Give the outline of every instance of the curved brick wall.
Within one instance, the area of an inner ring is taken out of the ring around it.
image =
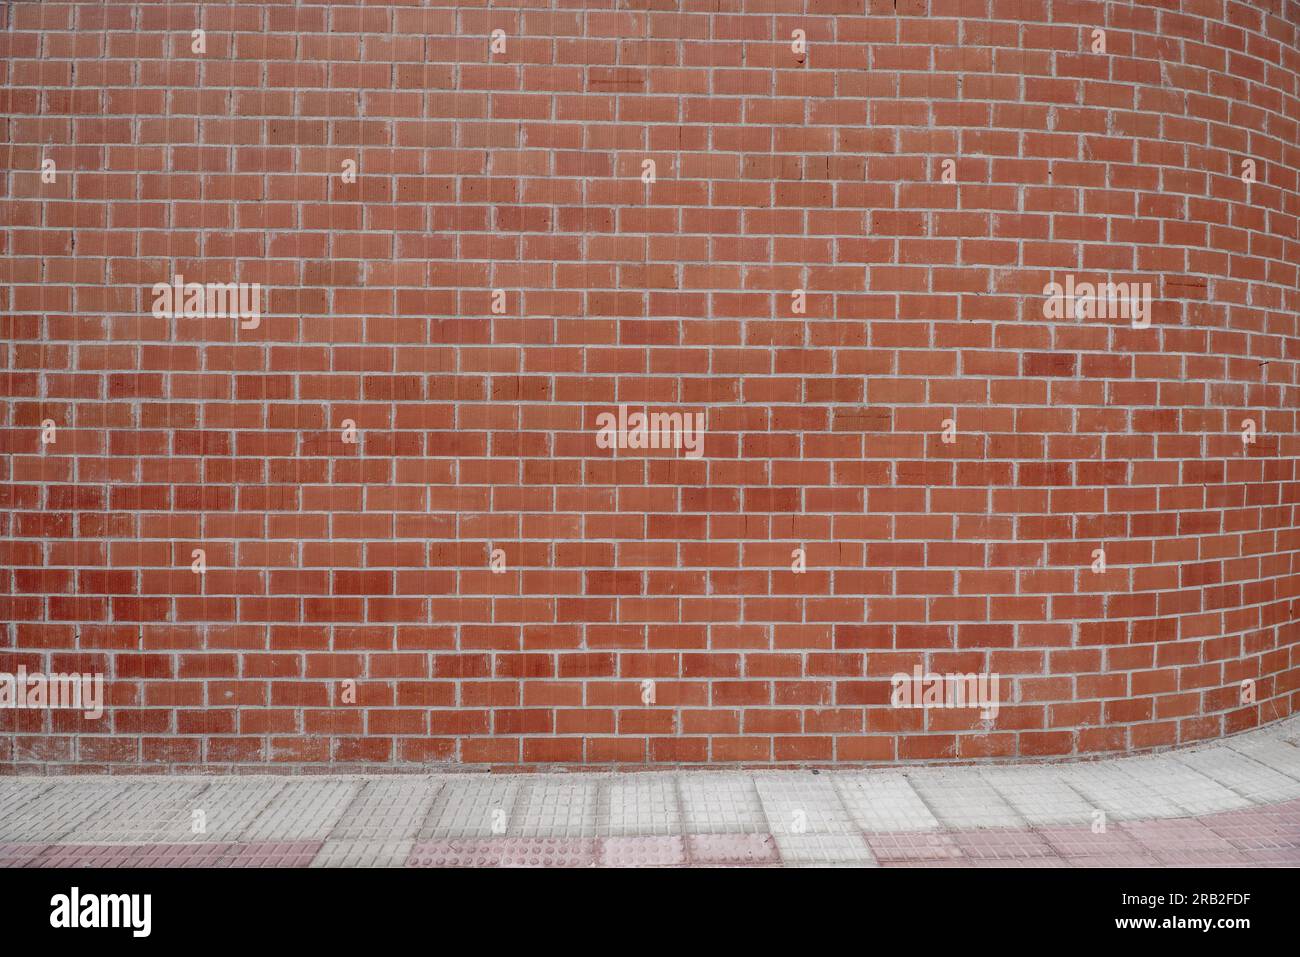
[[[48,2],[5,5],[4,374],[0,671],[103,673],[107,710],[0,709],[0,764],[12,769],[855,763],[1079,756],[1171,746],[1227,734],[1290,715],[1300,694],[1297,437],[1300,4],[1189,0],[1147,4],[1015,0],[798,2],[593,0],[544,9],[403,4]],[[917,669],[998,679],[998,709],[900,707],[891,676]],[[607,447],[618,411],[705,416],[702,451],[668,421],[668,448]],[[262,297],[241,316],[204,291],[188,315],[159,290],[177,276]],[[1153,302],[1048,301],[1052,281],[1088,301],[1080,283],[1150,284]]]

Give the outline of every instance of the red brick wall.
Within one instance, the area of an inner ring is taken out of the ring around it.
[[[1069,756],[1164,747],[1231,733],[1291,714],[1300,698],[1297,433],[1300,3],[1172,0],[1154,4],[1017,0],[563,0],[530,4],[46,2],[5,3],[2,479],[0,670],[103,672],[110,706],[98,721],[71,711],[0,710],[0,763],[8,770],[837,763]],[[892,708],[890,675],[912,669],[999,674],[1002,708],[990,724],[972,710]],[[596,417],[617,407],[706,414],[704,454],[599,447]],[[153,285],[179,274],[193,282],[260,283],[266,302],[255,329],[229,317],[155,317]],[[1152,283],[1152,321],[1044,316],[1045,284],[1074,280]]]

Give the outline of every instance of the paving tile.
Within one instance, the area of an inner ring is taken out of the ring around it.
[[[980,769],[979,773],[1024,820],[1032,825],[1090,824],[1097,808],[1082,795],[1071,787],[1055,767],[1045,768],[998,767]]]
[[[105,803],[94,808],[92,813],[61,838],[61,843],[89,845],[98,844],[174,844],[196,839],[194,811],[198,797],[210,785],[189,781],[173,781],[153,778],[134,783]]]
[[[590,867],[596,864],[596,840],[580,838],[524,838],[498,837],[428,841],[415,844],[407,861],[408,867]]]
[[[198,842],[236,842],[245,834],[256,819],[275,802],[287,782],[282,778],[257,776],[245,778],[229,778],[217,780],[193,798],[189,839]]]
[[[747,776],[700,773],[682,774],[678,779],[685,830],[691,834],[769,834],[769,828],[753,779]]]
[[[856,826],[862,830],[884,832],[938,830],[941,824],[905,777],[900,773],[887,771],[855,774],[831,774],[829,777]]]
[[[1247,867],[1254,866],[1250,856],[1244,852],[1235,849],[1225,850],[1199,850],[1183,848],[1155,848],[1150,852],[1162,865],[1176,867]]]
[[[274,802],[256,818],[243,835],[244,840],[250,842],[290,842],[310,840],[322,840],[329,834],[361,789],[361,782],[346,780],[289,781],[276,795]]]
[[[432,804],[428,817],[418,833],[418,840],[423,841],[450,838],[486,838],[506,836],[520,787],[518,777],[481,775],[449,776],[444,782]]]
[[[1068,867],[1091,868],[1156,868],[1164,866],[1161,862],[1151,855],[1135,853],[1116,853],[1095,855],[1083,857],[1068,857],[1062,858]]]
[[[1135,820],[1186,815],[1187,811],[1161,793],[1131,775],[1123,774],[1113,767],[1114,762],[1089,762],[1062,766],[1062,777],[1069,786],[1080,794],[1091,804],[1105,812],[1107,821]]]
[[[875,857],[881,862],[898,860],[929,861],[963,858],[963,853],[951,834],[943,833],[924,832],[880,833],[867,832],[864,837]]]
[[[833,785],[823,777],[809,774],[792,774],[788,777],[763,775],[756,778],[756,786],[766,819],[773,834],[856,834],[860,829],[851,818]]]
[[[127,789],[128,784],[118,781],[105,782],[80,780],[70,781],[59,780],[37,791],[27,790],[26,799],[14,805],[0,808],[0,841],[19,843],[53,843],[68,834]]]
[[[597,809],[597,833],[612,836],[677,835],[684,830],[675,777],[668,775],[650,775],[635,774],[616,777],[601,783]]]
[[[36,861],[38,867],[46,868],[83,867],[107,868],[130,867],[218,867],[235,849],[234,845],[214,843],[204,844],[186,842],[170,844],[157,843],[141,844],[61,844],[52,846]]]
[[[875,858],[862,833],[776,833],[775,837],[782,864],[855,864],[861,866],[876,866]]]
[[[965,856],[975,860],[1016,860],[1030,858],[1057,857],[1055,850],[1043,838],[1033,831],[1017,829],[986,829],[975,831],[962,831],[952,835],[957,845]]]
[[[222,858],[221,867],[289,868],[308,867],[322,847],[323,841],[258,841],[237,845]]]
[[[596,813],[597,785],[592,779],[550,779],[542,777],[529,780],[522,785],[506,832],[509,837],[552,838],[594,837],[596,833]]]
[[[1122,830],[1117,822],[1098,834],[1089,827],[1054,826],[1037,828],[1037,833],[1059,854],[1068,858],[1131,854],[1141,856],[1146,854],[1145,846],[1141,844],[1133,834]]]
[[[710,833],[706,834],[692,834],[688,836],[688,850],[690,863],[700,865],[749,865],[778,863],[779,855],[775,841],[771,834],[744,833],[736,834]]]
[[[599,860],[603,867],[665,867],[682,866],[686,863],[685,841],[682,836],[617,836],[601,838]]]
[[[22,867],[33,861],[51,846],[43,843],[0,843],[0,868]]]
[[[969,858],[969,866],[977,868],[1066,868],[1070,866],[1063,859],[1056,857],[1027,857],[1023,858]]]
[[[346,867],[404,867],[414,845],[414,840],[385,840],[370,838],[366,839],[327,840],[309,866],[315,868]]]
[[[969,829],[988,827],[1025,827],[1027,823],[999,793],[973,769],[955,769],[933,770],[906,771],[909,781],[939,821],[948,828]]]
[[[1300,781],[1286,775],[1240,751],[1221,746],[1208,749],[1172,753],[1171,758],[1211,778],[1223,786],[1255,803],[1272,804],[1300,797]]]
[[[1225,787],[1210,777],[1170,757],[1159,756],[1125,759],[1113,762],[1111,766],[1120,773],[1140,782],[1151,790],[1165,797],[1188,814],[1198,815],[1251,806],[1249,800]]]
[[[1276,738],[1251,736],[1231,738],[1223,742],[1226,746],[1288,777],[1300,781],[1300,746],[1296,746]]]
[[[1193,851],[1230,851],[1234,849],[1228,841],[1196,819],[1176,819],[1172,820],[1158,820],[1120,823],[1119,827],[1122,832],[1131,835],[1150,852],[1165,849],[1175,849]]]
[[[414,839],[427,818],[435,798],[442,785],[442,781],[427,779],[387,778],[365,782],[360,792],[346,809],[330,833],[330,840],[336,842],[371,840],[388,842]]]

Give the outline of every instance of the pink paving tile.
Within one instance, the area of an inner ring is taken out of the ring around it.
[[[0,843],[0,868],[13,868],[29,866],[45,851],[52,845],[37,843]]]
[[[669,867],[685,865],[685,848],[682,836],[650,836],[646,837],[613,837],[602,839],[600,849],[600,862],[604,867]]]
[[[880,867],[891,868],[969,868],[973,865],[967,859],[936,859],[932,860],[912,859],[908,860],[900,859],[879,860]]]
[[[1133,835],[1120,830],[1117,825],[1113,825],[1103,832],[1095,834],[1090,827],[1046,827],[1037,829],[1037,833],[1060,855],[1070,857],[1096,856],[1110,854],[1134,854],[1145,856],[1145,848]]]
[[[1051,858],[1056,856],[1055,850],[1039,835],[1030,830],[997,828],[984,830],[956,832],[951,835],[964,855],[978,861],[998,861],[1021,860],[1029,858]]]
[[[186,867],[221,866],[224,858],[236,849],[235,845],[216,843],[181,843],[183,844],[51,845],[36,863],[41,867],[102,867],[106,868],[129,867]]]
[[[1233,847],[1229,842],[1196,819],[1168,819],[1121,823],[1118,828],[1124,833],[1131,835],[1149,851],[1162,850],[1203,851],[1232,851]]]
[[[415,844],[405,864],[409,867],[590,867],[596,864],[596,843],[594,839],[576,838],[468,838],[431,841]]]
[[[864,835],[874,855],[881,862],[901,860],[929,861],[962,858],[963,852],[951,834],[932,832],[905,832],[895,833],[869,832]]]
[[[779,862],[779,855],[775,841],[770,834],[699,834],[688,836],[688,849],[691,863],[701,865],[760,865]]]
[[[1174,847],[1170,848],[1156,847],[1152,852],[1163,866],[1192,867],[1244,867],[1255,866],[1251,856],[1245,852],[1231,849],[1225,850],[1190,849]]]
[[[1085,868],[1155,868],[1165,866],[1154,857],[1146,854],[1136,853],[1103,853],[1094,855],[1063,858],[1067,866]]]
[[[1055,857],[1033,857],[1029,858],[1009,859],[973,859],[969,861],[969,866],[977,868],[1064,868],[1070,866],[1063,859]]]
[[[234,867],[283,868],[308,867],[322,846],[324,841],[295,841],[291,842],[257,842],[235,845],[220,860],[217,866]]]

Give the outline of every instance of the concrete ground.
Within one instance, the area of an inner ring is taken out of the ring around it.
[[[1300,866],[1300,723],[1299,718],[1213,744],[1151,756],[1069,764],[828,771],[383,775],[313,776],[0,778],[0,866],[6,867],[657,866]]]

